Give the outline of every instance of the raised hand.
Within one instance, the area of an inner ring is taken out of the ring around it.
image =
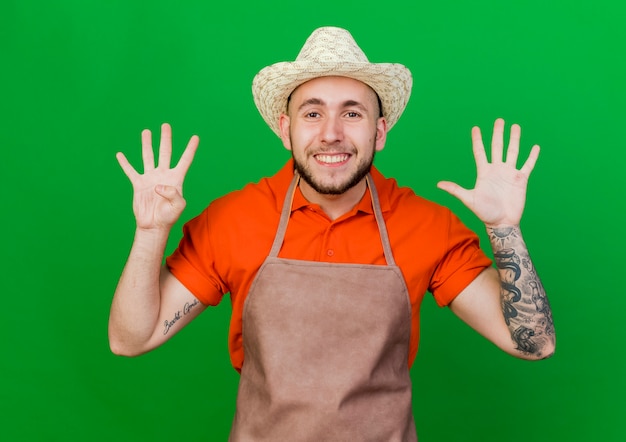
[[[193,135],[175,168],[170,168],[172,149],[172,132],[169,124],[162,124],[161,129],[161,134],[158,163],[155,167],[151,132],[147,129],[142,132],[142,153],[144,169],[143,174],[138,173],[129,162],[123,153],[119,152],[116,157],[122,169],[132,183],[134,193],[133,200],[133,209],[137,224],[137,228],[147,230],[158,229],[169,230],[180,216],[186,204],[183,195],[183,183],[187,172],[191,164],[200,141],[197,136]]]
[[[533,146],[529,155],[522,167],[518,171],[517,166],[521,128],[516,124],[511,126],[509,143],[505,158],[503,144],[504,119],[496,119],[494,126],[491,148],[491,163],[487,158],[479,127],[472,128],[472,135],[473,151],[477,169],[477,177],[474,189],[469,190],[449,181],[441,181],[436,185],[441,189],[446,191],[460,200],[482,220],[488,227],[509,226],[518,226],[524,209],[528,179],[534,167],[539,154],[539,145]]]

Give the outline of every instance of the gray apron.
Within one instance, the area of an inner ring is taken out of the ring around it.
[[[408,367],[408,352],[411,324],[411,308],[407,288],[400,270],[395,264],[374,183],[369,174],[367,178],[387,265],[338,264],[278,258],[289,220],[294,191],[300,179],[296,173],[286,196],[277,233],[270,253],[256,275],[245,303],[243,314],[243,337],[244,359],[239,386],[236,413],[230,437],[230,441],[417,441],[412,410],[411,396],[412,390]]]

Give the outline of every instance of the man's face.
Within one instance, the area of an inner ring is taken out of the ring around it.
[[[375,151],[383,149],[386,136],[386,120],[379,116],[379,107],[376,94],[370,87],[359,81],[344,77],[321,77],[302,84],[292,93],[287,114],[280,118],[281,137],[286,148],[292,151],[295,166],[305,182],[318,194],[329,195],[340,195],[362,182],[370,169]]]

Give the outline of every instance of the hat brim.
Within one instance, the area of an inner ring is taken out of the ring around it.
[[[254,78],[252,88],[254,101],[262,117],[271,129],[280,137],[280,133],[278,121],[281,114],[286,112],[288,96],[300,85],[315,78],[327,76],[339,76],[353,78],[366,84],[372,88],[380,98],[388,129],[393,127],[403,112],[410,96],[412,85],[412,77],[410,72],[404,65],[393,63],[357,63],[353,62],[337,63],[325,63],[305,61],[275,63],[261,70]]]

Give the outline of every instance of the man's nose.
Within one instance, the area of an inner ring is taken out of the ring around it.
[[[340,120],[339,116],[333,116],[325,119],[321,129],[321,141],[326,144],[332,144],[341,141],[343,138],[343,126]]]

